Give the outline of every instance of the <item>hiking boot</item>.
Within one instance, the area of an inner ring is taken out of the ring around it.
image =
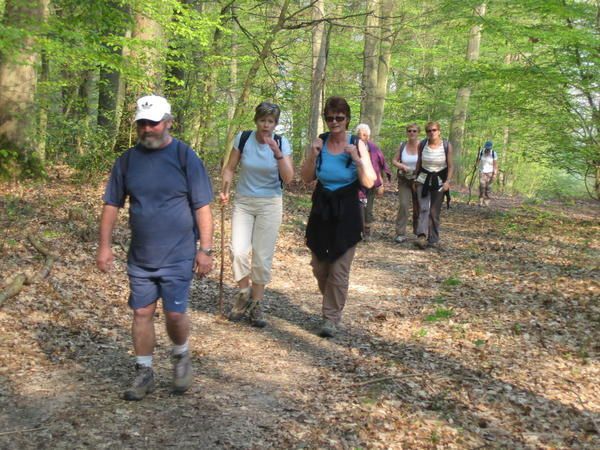
[[[241,319],[246,313],[250,307],[252,303],[250,297],[251,290],[248,286],[248,288],[240,289],[236,294],[234,298],[234,304],[231,311],[229,315],[229,320],[233,321],[237,321]]]
[[[249,315],[250,322],[253,327],[262,328],[266,326],[267,322],[262,310],[262,301],[253,301],[252,306],[250,310]]]
[[[324,319],[321,325],[319,332],[319,336],[321,337],[325,337],[330,338],[335,336],[337,330],[336,326],[332,321],[328,319]]]
[[[416,240],[414,245],[421,249],[425,249],[428,245],[428,243],[427,239],[425,235],[419,235]]]
[[[367,242],[371,241],[371,228],[365,226],[363,230],[363,239],[366,243]]]
[[[393,240],[397,243],[402,243],[407,241],[408,239],[408,237],[404,235],[399,235]]]
[[[130,387],[124,392],[123,397],[125,400],[132,401],[138,401],[143,399],[146,395],[154,390],[155,383],[154,382],[154,373],[152,368],[138,364],[135,365],[136,375]]]
[[[481,197],[479,198],[479,202],[478,206],[480,207],[483,207],[484,205],[484,201],[483,197]]]
[[[490,203],[490,199],[489,198],[485,198],[487,199],[484,199],[484,203],[485,207],[489,207]]]
[[[184,353],[172,356],[173,368],[173,389],[175,393],[181,394],[188,390],[192,382],[193,378],[191,362],[190,356],[188,351],[184,352]]]

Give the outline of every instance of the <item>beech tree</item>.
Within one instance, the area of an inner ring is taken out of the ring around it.
[[[26,165],[34,158],[43,159],[43,155],[37,153],[36,109],[35,98],[38,77],[37,72],[40,59],[40,52],[36,41],[38,32],[47,16],[48,0],[6,0],[2,26],[11,39],[10,46],[2,45],[0,59],[0,126],[0,150],[18,155],[18,159]]]

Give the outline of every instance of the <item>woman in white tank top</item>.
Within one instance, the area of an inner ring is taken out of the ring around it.
[[[420,127],[415,123],[407,125],[406,130],[407,140],[401,143],[393,159],[392,164],[398,168],[397,176],[398,178],[398,208],[395,227],[396,235],[395,242],[400,243],[404,242],[408,239],[406,231],[409,215],[409,209],[412,205],[412,224],[413,232],[416,236],[419,209],[415,183],[415,171],[418,158],[418,148]]]
[[[419,205],[419,214],[417,230],[417,240],[415,244],[420,248],[424,249],[428,246],[437,247],[439,240],[440,214],[444,195],[450,188],[450,183],[453,173],[452,150],[451,144],[447,142],[447,152],[445,143],[441,137],[441,128],[439,122],[427,122],[426,129],[427,139],[418,160],[416,170],[417,175],[416,182]]]

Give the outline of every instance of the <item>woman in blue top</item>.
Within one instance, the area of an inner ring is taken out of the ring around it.
[[[231,185],[236,168],[240,164],[240,171],[233,210],[231,240],[231,257],[234,278],[239,287],[230,316],[230,320],[240,320],[246,312],[250,312],[250,321],[253,326],[262,327],[266,325],[261,306],[266,284],[271,280],[271,270],[276,241],[282,218],[282,184],[291,182],[294,176],[291,147],[287,139],[273,134],[279,119],[281,109],[273,103],[263,102],[256,106],[254,120],[257,129],[249,133],[245,142],[242,141],[242,132],[237,135],[227,163],[223,168],[222,179],[221,201],[225,204],[229,202],[229,193],[226,187]]]
[[[347,133],[351,115],[350,107],[343,97],[331,97],[325,102],[324,119],[329,129],[329,133],[324,134],[313,142],[301,170],[301,176],[304,182],[318,181],[312,196],[312,206],[306,230],[306,242],[312,253],[311,265],[320,291],[323,296],[322,311],[323,319],[319,334],[323,337],[333,337],[340,322],[347,297],[351,264],[354,256],[356,244],[361,240],[362,224],[362,214],[358,194],[360,185],[371,189],[376,179],[367,148],[364,143]]]

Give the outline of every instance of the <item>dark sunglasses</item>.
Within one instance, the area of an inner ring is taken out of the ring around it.
[[[143,119],[141,119],[136,122],[138,126],[143,127],[148,126],[152,127],[156,127],[159,123],[160,125],[160,121],[154,121]]]
[[[427,129],[426,132],[429,133],[434,132],[439,130],[437,129]]]
[[[345,116],[325,116],[325,121],[329,123],[330,122],[342,122],[347,119],[346,118]]]
[[[410,130],[406,130],[408,134],[409,133],[418,133],[418,130],[412,129],[408,129]]]

